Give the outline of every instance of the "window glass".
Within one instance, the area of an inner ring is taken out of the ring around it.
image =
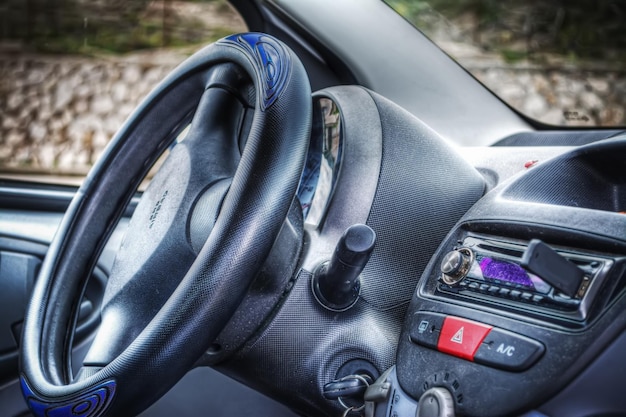
[[[0,8],[0,177],[36,178],[79,182],[100,154],[112,136],[142,99],[175,66],[201,47],[228,34],[246,31],[245,23],[226,0],[185,1],[111,0],[7,0]]]
[[[598,126],[626,126],[626,2],[619,0],[578,0],[556,1],[532,0],[385,0],[388,4],[428,36],[461,65],[502,99],[520,112],[541,122],[553,125],[593,127]]]

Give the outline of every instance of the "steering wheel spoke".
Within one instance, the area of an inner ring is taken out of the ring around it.
[[[103,302],[101,325],[83,365],[90,367],[107,365],[129,345],[155,316],[183,279],[213,228],[241,157],[239,146],[245,112],[252,111],[241,93],[252,88],[249,77],[243,77],[242,71],[232,64],[222,64],[211,69],[208,83],[196,109],[184,139],[172,147],[169,155],[146,189],[129,224],[127,233],[110,275]]]

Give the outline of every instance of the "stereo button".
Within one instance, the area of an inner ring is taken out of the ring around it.
[[[535,363],[544,352],[544,346],[540,343],[532,339],[494,327],[484,339],[474,356],[475,362],[511,371],[522,371],[528,368]]]
[[[467,360],[473,360],[476,351],[485,337],[492,328],[491,326],[456,317],[449,316],[445,318],[437,346],[438,350]]]
[[[521,294],[521,298],[526,301],[527,301],[531,300],[532,296],[532,294],[528,292],[524,292]]]
[[[422,312],[418,312],[413,317],[410,334],[410,338],[414,343],[435,349],[437,349],[437,345],[440,333],[444,322],[445,316],[439,314]]]

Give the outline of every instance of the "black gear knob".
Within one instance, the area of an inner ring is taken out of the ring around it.
[[[357,224],[348,228],[341,237],[337,245],[330,261],[323,264],[317,269],[312,281],[313,291],[318,301],[327,308],[334,311],[344,311],[350,308],[358,299],[360,288],[359,276],[367,263],[375,246],[376,234],[369,226],[362,224]]]

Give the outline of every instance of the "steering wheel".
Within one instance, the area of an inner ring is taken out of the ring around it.
[[[136,415],[160,397],[194,366],[234,313],[269,252],[294,199],[303,166],[311,129],[311,91],[304,67],[292,51],[281,42],[265,34],[249,33],[229,36],[201,50],[177,67],[145,100],[121,128],[74,197],[44,260],[25,318],[21,348],[21,386],[28,405],[36,417]],[[109,277],[102,305],[102,322],[79,372],[74,375],[70,358],[79,301],[97,257],[145,175],[161,154],[169,148],[169,156],[152,180],[136,208]],[[185,138],[172,146],[189,124]]]

